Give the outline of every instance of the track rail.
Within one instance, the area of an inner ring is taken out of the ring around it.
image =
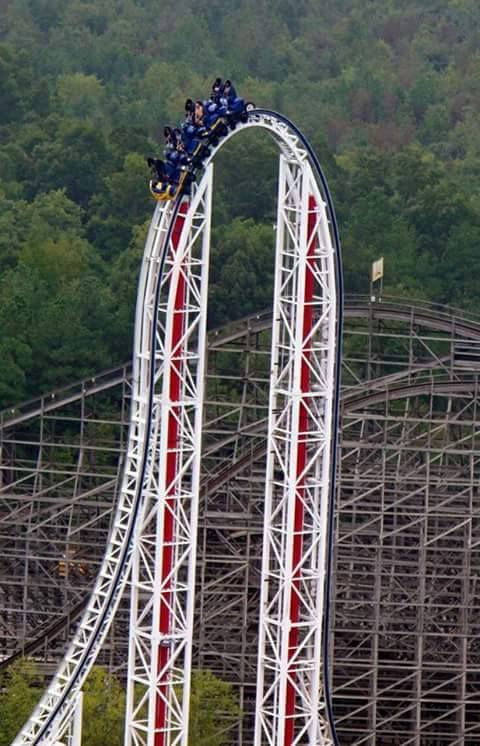
[[[446,396],[452,395],[461,396],[470,395],[475,396],[478,392],[478,381],[465,375],[461,380],[444,379],[425,377],[418,378],[413,382],[401,383],[400,379],[411,375],[410,371],[400,373],[372,380],[368,391],[363,383],[361,392],[342,390],[341,399],[342,412],[347,413],[373,405],[419,395]],[[0,671],[4,670],[20,657],[32,654],[44,647],[47,641],[54,638],[77,619],[88,603],[90,592],[86,597],[65,610],[62,617],[36,633],[34,638],[0,662]],[[250,464],[265,457],[267,450],[266,443],[262,443],[252,449],[250,447],[233,462],[224,467],[217,475],[204,477],[201,486],[201,496],[211,494],[220,488]],[[215,336],[219,345],[221,339],[216,329]],[[251,316],[252,322],[259,317]],[[346,316],[348,316],[349,307],[346,307]],[[227,337],[231,336],[229,331]]]
[[[380,321],[393,321],[443,331],[447,334],[468,339],[480,339],[480,326],[475,319],[464,319],[455,315],[455,308],[449,314],[434,306],[406,305],[402,299],[388,297],[372,304],[368,298],[358,297],[346,298],[345,318],[370,318]],[[386,400],[388,387],[388,400],[422,394],[442,395],[476,393],[476,382],[463,377],[460,382],[416,377],[416,382],[401,385],[401,379],[411,375],[411,369],[370,381],[368,387],[378,392],[373,399],[374,391],[366,392],[366,383],[362,385],[356,393],[351,389],[342,392],[342,411],[347,412],[357,410]],[[69,403],[119,385],[124,382],[131,384],[131,363],[87,378],[75,384],[54,391],[17,407],[4,410],[0,413],[1,428],[5,430],[40,415],[47,414]],[[32,654],[44,647],[47,641],[59,634],[77,618],[88,603],[88,596],[65,610],[62,617],[36,633],[34,638],[0,662],[0,670],[4,670],[19,657]],[[242,337],[246,333],[271,328],[271,310],[254,314],[209,332],[209,348],[214,349]],[[217,477],[212,477],[202,485],[202,494],[216,489],[249,462],[265,456],[266,446],[262,445],[240,457],[235,463],[224,468]]]
[[[56,675],[27,723],[12,744],[39,744],[52,739],[52,728],[56,736],[64,732],[68,725],[78,693],[95,660],[99,649],[105,638],[119,602],[125,583],[131,555],[137,518],[140,510],[142,491],[147,465],[148,442],[151,428],[154,367],[151,362],[154,357],[156,329],[152,313],[158,303],[157,265],[152,260],[152,250],[160,235],[164,249],[162,261],[169,246],[179,203],[156,208],[147,238],[139,283],[137,307],[133,364],[132,405],[128,447],[119,502],[104,559],[86,611]]]
[[[14,741],[15,746],[44,743],[62,736],[68,726],[77,696],[103,642],[118,605],[126,580],[143,506],[143,490],[152,467],[152,454],[154,431],[158,424],[154,395],[155,387],[162,372],[162,361],[158,369],[158,339],[157,320],[159,309],[161,281],[166,260],[172,252],[172,239],[182,200],[173,203],[166,203],[156,208],[147,239],[138,292],[134,352],[131,420],[121,494],[105,557],[87,609],[82,618],[77,632],[56,675],[29,721]],[[324,669],[324,692],[332,741],[337,744],[329,691],[328,646],[330,583],[333,543],[333,501],[335,493],[336,453],[341,350],[340,343],[343,320],[343,285],[339,235],[332,201],[325,178],[315,153],[300,131],[285,117],[269,110],[256,110],[250,114],[248,122],[223,139],[210,158],[237,132],[252,127],[261,127],[270,131],[286,161],[303,164],[308,161],[320,184],[330,227],[334,251],[336,291],[338,302],[336,322],[335,371],[335,392],[331,430],[330,457],[330,472],[328,520],[325,623],[323,663]],[[301,354],[306,361],[309,330],[305,326],[306,312],[302,312],[305,335]],[[311,743],[317,743],[320,736],[314,724],[309,726]],[[293,737],[283,741],[284,746],[293,743]],[[323,743],[331,742],[326,735]],[[302,362],[302,371],[308,363]]]
[[[452,336],[480,340],[480,323],[478,319],[465,319],[456,308],[448,313],[432,305],[405,304],[402,298],[386,297],[372,303],[369,299],[362,296],[345,296],[344,319],[357,318],[370,318],[380,321],[403,322],[439,331],[444,331]],[[53,390],[43,396],[0,411],[0,429],[5,430],[38,416],[42,416],[81,399],[113,388],[124,382],[131,383],[132,371],[131,361],[122,365],[99,373],[81,380],[69,386]],[[248,332],[256,333],[271,328],[272,320],[271,309],[254,313],[218,328],[211,329],[208,333],[208,346],[211,350],[241,338]]]
[[[48,641],[56,638],[58,634],[70,626],[79,616],[84,610],[87,605],[90,593],[82,599],[68,608],[61,618],[54,621],[45,628],[33,639],[19,648],[12,654],[0,661],[0,672],[6,669],[17,660],[22,657],[29,656],[36,652],[41,648],[45,646]]]

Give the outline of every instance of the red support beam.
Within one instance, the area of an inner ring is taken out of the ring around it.
[[[166,479],[166,493],[163,520],[163,526],[160,604],[159,615],[159,630],[162,636],[169,635],[171,622],[171,573],[173,564],[175,535],[175,500],[177,487],[175,483],[178,470],[178,452],[179,438],[178,407],[174,404],[180,401],[181,394],[182,356],[182,343],[185,325],[185,311],[186,283],[184,274],[180,271],[176,289],[171,334],[171,358],[168,362],[170,367],[169,398],[170,406],[167,430]],[[170,650],[168,645],[159,645],[157,660],[158,691],[156,697],[154,746],[167,746],[167,705],[169,682],[170,677],[168,667]],[[172,233],[172,260],[177,251],[189,203],[184,199],[180,207]]]
[[[296,466],[296,486],[292,554],[293,577],[290,601],[290,627],[288,645],[288,657],[289,669],[286,690],[284,746],[291,746],[295,738],[296,694],[295,690],[296,674],[294,657],[298,646],[301,597],[301,570],[298,565],[302,560],[304,516],[304,473],[307,461],[307,452],[309,421],[307,408],[303,400],[300,403],[298,419],[298,444]],[[302,395],[310,391],[310,338],[313,322],[314,266],[317,242],[314,236],[316,224],[316,201],[310,194],[308,208],[307,247],[303,309],[303,326],[302,337],[303,343],[300,385]]]

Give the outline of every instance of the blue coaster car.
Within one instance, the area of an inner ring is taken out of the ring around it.
[[[177,172],[178,179],[174,180],[170,177],[164,181],[151,179],[149,183],[150,192],[156,201],[165,201],[172,200],[181,194],[188,194],[193,180],[195,179],[195,173],[184,167]]]
[[[185,123],[182,128],[182,139],[185,151],[188,155],[192,154],[200,140],[197,133],[197,128],[195,124],[189,123]]]
[[[232,81],[215,78],[210,97],[207,101],[187,99],[185,106],[185,121],[180,128],[164,127],[165,140],[164,161],[151,158],[147,159],[152,172],[150,183],[150,192],[155,199],[161,201],[174,199],[182,193],[186,194],[195,178],[195,170],[203,165],[204,160],[210,155],[211,147],[216,147],[220,139],[228,134],[229,128],[233,130],[239,122],[248,122],[248,112],[255,108],[254,104],[237,96]]]
[[[152,177],[149,183],[150,191],[153,197],[158,201],[163,201],[175,198],[182,178],[182,170],[180,166],[172,156],[173,154],[168,151],[165,162],[159,159],[151,158],[146,159],[151,169]]]
[[[207,137],[209,144],[216,146],[218,143],[220,138],[224,136],[228,133],[228,127],[224,120],[227,114],[226,106],[210,101],[205,104],[204,124],[207,131]]]
[[[255,109],[255,104],[252,102],[246,102],[243,98],[235,96],[229,100],[225,118],[232,130],[240,122],[245,124],[248,120],[248,114]]]
[[[227,107],[219,103],[210,100],[204,103],[204,124],[206,128],[211,129],[220,121],[218,120],[225,116],[227,112]]]

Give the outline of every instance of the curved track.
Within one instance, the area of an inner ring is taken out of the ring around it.
[[[413,330],[421,328],[436,330],[444,331],[452,338],[475,340],[480,339],[480,328],[477,320],[469,320],[439,308],[428,305],[406,306],[400,299],[386,298],[372,304],[369,299],[359,296],[345,300],[345,318],[382,321],[403,322]],[[13,409],[4,410],[0,414],[0,427],[5,431],[44,413],[51,413],[61,407],[97,392],[113,388],[123,381],[131,382],[131,362],[122,366],[96,375],[62,389],[47,393],[41,398],[24,403]],[[65,640],[65,631],[86,607],[90,593],[81,600],[65,608],[62,617],[53,622],[34,630],[35,637],[16,649],[0,663],[0,670],[4,670],[19,657],[45,648],[49,640],[62,633]],[[398,389],[392,389],[392,384],[399,385],[403,380],[412,378],[412,368],[401,371],[342,390],[342,412],[350,412],[350,402],[353,409],[365,408],[367,403],[364,397],[376,392],[389,390],[389,398],[395,397]],[[239,339],[248,332],[271,329],[271,310],[256,313],[208,333],[208,349],[212,350],[229,342]],[[422,366],[420,380],[418,367],[414,368],[416,385],[422,382],[422,393],[439,394],[449,382],[445,379],[439,380],[437,376],[430,382],[424,374],[440,364],[435,360]],[[248,452],[230,465],[221,469],[219,475],[203,481],[202,494],[207,494],[223,483],[230,473],[235,473],[251,456]],[[457,383],[456,390],[463,388],[475,394],[473,379],[470,383],[462,375],[463,386]],[[252,458],[264,456],[266,451],[266,446],[256,450]],[[441,358],[448,370],[451,362],[449,358]],[[408,395],[412,394],[413,389],[408,387]]]
[[[30,719],[13,744],[38,744],[61,736],[66,730],[77,696],[102,644],[119,602],[127,577],[139,519],[142,511],[143,490],[148,474],[152,432],[154,425],[154,394],[156,379],[159,373],[155,366],[158,342],[156,321],[159,309],[161,280],[165,263],[175,241],[174,231],[179,229],[178,217],[184,209],[181,198],[173,204],[167,203],[156,208],[147,238],[139,285],[134,348],[132,406],[127,455],[120,498],[105,557],[91,597],[76,634],[56,675]],[[248,122],[226,137],[213,152],[209,160],[213,160],[216,153],[236,132],[253,127],[262,127],[270,131],[285,156],[300,158],[298,146],[305,151],[321,186],[333,237],[338,301],[335,372],[336,382],[333,412],[332,443],[336,443],[339,409],[340,343],[342,327],[343,285],[339,235],[332,202],[323,172],[312,148],[299,130],[285,117],[269,110],[256,110],[250,114]],[[335,446],[332,450],[327,564],[325,628],[328,632],[330,583],[333,535],[333,498],[335,491],[336,451]],[[328,647],[328,634],[324,634],[323,658],[325,694],[331,737],[337,743],[329,694]]]

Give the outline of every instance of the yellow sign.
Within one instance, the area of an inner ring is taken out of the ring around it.
[[[371,279],[372,283],[379,279],[383,277],[384,271],[384,260],[382,256],[381,258],[376,261],[372,262],[371,275]]]

